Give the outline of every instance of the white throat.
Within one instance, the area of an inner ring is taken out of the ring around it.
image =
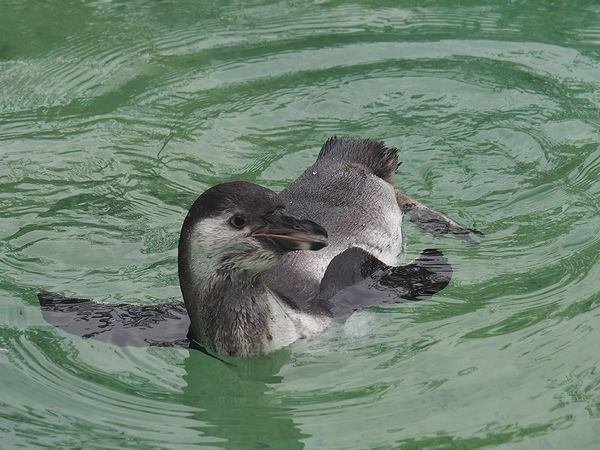
[[[299,339],[309,338],[323,331],[331,323],[331,318],[326,316],[317,316],[296,310],[291,307],[274,293],[267,288],[267,300],[269,307],[270,314],[269,321],[269,333],[271,338],[266,347],[265,351],[272,351],[288,345]]]

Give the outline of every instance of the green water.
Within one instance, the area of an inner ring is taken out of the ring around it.
[[[495,2],[451,1],[358,2],[316,1],[264,2],[0,0],[0,447],[169,448],[272,448],[535,449],[600,448],[600,6],[594,1]],[[430,301],[361,313],[318,338],[296,344],[269,357],[241,362],[234,368],[186,349],[121,348],[68,335],[44,323],[35,295],[38,288],[113,302],[157,303],[180,298],[175,264],[179,226],[192,200],[209,185],[240,178],[280,190],[313,161],[323,140],[334,134],[377,137],[400,149],[403,162],[396,179],[405,192],[487,234],[480,246],[474,248],[454,239],[435,239],[406,224],[407,261],[429,246],[443,250],[455,268],[452,284]]]

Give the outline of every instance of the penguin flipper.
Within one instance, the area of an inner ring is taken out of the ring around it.
[[[395,267],[388,266],[366,251],[360,248],[350,248],[335,257],[328,267],[322,280],[319,294],[313,301],[313,305],[317,305],[335,317],[344,317],[361,308],[372,306],[382,306],[409,301],[424,300],[444,289],[449,283],[452,277],[452,267],[440,251],[432,249],[423,250],[418,258],[411,264]]]
[[[38,294],[42,315],[47,322],[67,332],[72,334],[122,346],[183,346],[188,347],[189,343],[187,335],[190,322],[183,302],[152,305],[114,304],[103,304],[87,299],[65,297],[59,294],[43,291]]]
[[[411,221],[423,230],[437,237],[450,233],[459,238],[471,244],[479,244],[474,238],[474,236],[483,236],[483,233],[475,229],[464,227],[449,217],[413,199],[395,188],[396,199],[398,204],[403,213],[407,214]]]

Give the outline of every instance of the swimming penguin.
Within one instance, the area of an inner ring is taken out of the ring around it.
[[[445,257],[438,250],[425,250],[413,264],[398,266],[403,244],[402,219],[405,214],[422,229],[437,236],[450,233],[471,243],[477,231],[465,228],[446,216],[408,197],[395,187],[394,176],[398,163],[397,150],[375,140],[332,137],[325,142],[314,164],[281,193],[244,181],[219,184],[202,193],[191,207],[183,223],[178,248],[178,273],[184,304],[178,303],[145,306],[124,304],[110,305],[43,292],[38,295],[46,321],[72,333],[118,344],[141,345],[198,345],[218,355],[249,356],[265,354],[321,332],[336,318],[344,318],[362,307],[426,298],[443,289],[450,281],[452,270]]]

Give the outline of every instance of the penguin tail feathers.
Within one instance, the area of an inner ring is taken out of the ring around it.
[[[382,141],[367,139],[350,138],[333,136],[325,142],[318,156],[317,160],[328,159],[333,159],[363,166],[377,176],[385,180],[393,185],[395,184],[394,177],[396,170],[399,165],[397,148],[387,147]]]

